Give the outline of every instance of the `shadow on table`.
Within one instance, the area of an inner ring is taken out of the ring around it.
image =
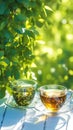
[[[20,127],[18,126],[22,127],[22,124],[25,119],[24,116],[25,118],[26,112],[26,111],[21,110],[17,109],[9,108],[6,107],[3,113],[1,121],[0,130],[2,129],[3,130],[20,130],[17,128],[15,129],[16,126]]]
[[[51,130],[62,130],[60,129],[65,130],[67,130],[67,128],[70,117],[68,114],[63,114],[65,115],[60,115],[53,117],[48,118],[45,122],[47,122],[44,124],[47,124],[43,127],[45,127],[44,130],[48,129],[46,130],[48,130],[49,127],[50,129]]]
[[[43,113],[43,115],[40,113],[34,111],[34,113],[31,112],[33,111],[31,111],[26,114],[29,116],[26,116],[25,124],[24,125],[24,129],[22,130],[49,130],[47,129],[52,130],[59,130],[64,129],[62,130],[67,130],[67,128],[70,117],[68,114],[58,115],[53,115],[55,116],[49,115],[44,115]]]
[[[69,114],[59,115],[55,116],[54,114],[54,116],[48,115],[43,114],[37,111],[30,109],[26,111],[17,109],[6,108],[6,113],[3,121],[2,128],[3,129],[0,129],[1,130],[62,130],[60,129],[64,130],[68,130],[67,129],[68,122],[70,117]]]

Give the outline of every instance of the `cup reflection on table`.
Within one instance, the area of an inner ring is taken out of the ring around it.
[[[40,98],[45,107],[51,112],[57,112],[59,109],[60,111],[60,109],[64,104],[66,102],[67,92],[67,88],[61,85],[43,85],[45,86],[41,86],[39,89],[40,94]]]

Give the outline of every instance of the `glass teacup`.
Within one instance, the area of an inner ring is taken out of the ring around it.
[[[67,88],[61,85],[56,85],[52,84],[54,85],[45,85],[40,87],[39,90],[40,94],[40,98],[42,102],[47,109],[48,110],[51,112],[58,112],[56,111],[60,110],[61,107],[70,101],[71,97],[71,93],[68,92]]]
[[[34,80],[26,80],[18,79],[20,80],[16,80],[12,82],[11,83],[10,87],[12,92],[13,98],[18,106],[22,106],[27,107],[29,104],[30,106],[30,104],[32,101],[35,95],[35,92],[37,84]]]

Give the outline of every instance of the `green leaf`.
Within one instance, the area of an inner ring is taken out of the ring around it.
[[[24,54],[26,58],[27,58],[32,55],[32,51],[28,48],[26,48]]]
[[[14,28],[15,31],[19,34],[23,34],[23,29],[19,27],[20,28]]]
[[[8,22],[4,21],[0,24],[0,31],[3,30],[7,23]]]
[[[24,3],[24,0],[17,0],[17,2],[22,3]]]
[[[30,4],[31,7],[35,8],[37,4],[36,3],[35,1],[31,1]]]
[[[17,14],[19,15],[15,15],[15,21],[22,22],[26,21],[27,18],[25,18],[27,17],[22,14]]]
[[[10,62],[7,58],[6,58],[5,57],[4,62],[6,62],[9,66]]]
[[[51,17],[51,16],[54,12],[49,6],[45,6],[46,15],[49,17]]]
[[[4,56],[4,51],[0,51],[0,57]]]
[[[4,33],[5,38],[9,40],[10,41],[14,40],[13,39],[13,36],[11,32],[7,30],[5,30]]]
[[[44,20],[42,19],[38,19],[40,20],[36,21],[36,25],[39,27],[42,27],[44,24]]]
[[[2,1],[0,4],[0,15],[3,15],[7,7],[6,8],[6,3]]]
[[[34,39],[35,39],[35,35],[33,31],[31,30],[25,30],[24,34],[28,35],[28,36],[33,38]]]
[[[16,1],[22,4],[26,7],[30,7],[29,6],[30,1],[28,0],[18,0]]]
[[[18,46],[18,42],[14,42],[13,45],[13,46],[17,47]]]
[[[10,76],[11,76],[11,71],[8,67],[5,72],[6,79],[7,78]]]
[[[10,13],[10,9],[6,9],[4,13],[4,15],[9,15]]]
[[[9,51],[11,57],[13,57],[14,55],[14,58],[17,53],[17,50],[13,48],[14,49],[10,49],[10,53]]]
[[[8,0],[6,1],[10,4],[14,2],[16,0]]]
[[[17,66],[13,65],[12,68],[12,73],[11,71],[12,75],[16,78],[14,79],[19,79],[20,78],[20,74],[19,70]]]
[[[29,41],[29,39],[27,35],[23,35],[22,41],[24,45],[24,42],[26,45]]]
[[[37,30],[33,27],[30,29],[33,30],[34,34],[34,35],[38,36],[39,35],[39,31]]]
[[[6,88],[1,86],[0,84],[0,99],[4,97],[5,96],[5,92]]]
[[[0,61],[0,65],[4,66],[5,67],[9,66],[8,65],[5,61],[1,60]]]

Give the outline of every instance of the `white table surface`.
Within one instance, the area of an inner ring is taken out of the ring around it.
[[[3,103],[3,105],[1,102],[0,107],[0,130],[73,130],[73,110],[72,110],[69,112],[53,116],[48,115],[50,116],[48,116],[44,114],[40,111],[38,111],[35,109],[34,108],[23,110],[9,107]]]

